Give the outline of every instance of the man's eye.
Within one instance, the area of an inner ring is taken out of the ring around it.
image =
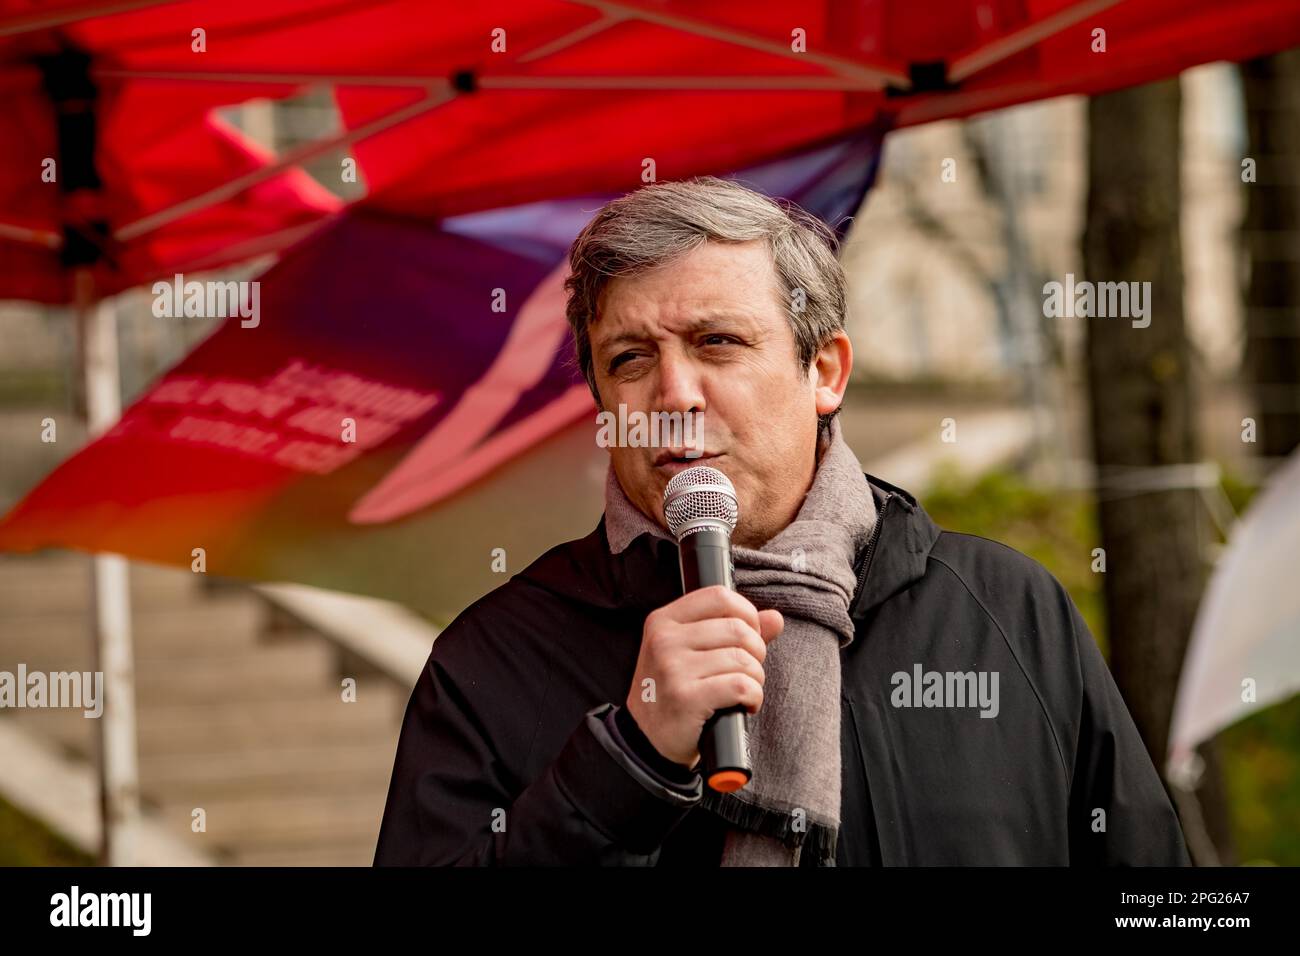
[[[720,334],[712,334],[705,337],[704,344],[711,344],[713,340],[720,340],[723,342],[730,344],[738,344],[737,340],[731,336]]]
[[[630,352],[626,352],[614,358],[608,365],[608,372],[613,372],[622,364],[626,361],[635,358],[637,354]]]

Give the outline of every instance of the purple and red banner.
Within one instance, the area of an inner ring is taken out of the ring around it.
[[[590,531],[602,511],[606,452],[596,446],[596,407],[574,361],[562,287],[571,240],[608,196],[586,196],[448,218],[433,226],[358,207],[288,252],[260,281],[254,318],[233,317],[129,407],[116,427],[59,467],[0,522],[0,547],[15,551],[63,545],[188,567],[200,547],[209,573],[265,580],[289,580],[395,599],[445,618],[505,579],[492,566],[502,548],[507,572],[516,572],[547,548]],[[739,173],[746,185],[792,199],[841,230],[856,211],[874,173],[881,135],[872,131]],[[158,287],[177,314],[187,296],[184,281]]]

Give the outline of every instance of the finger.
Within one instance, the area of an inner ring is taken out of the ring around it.
[[[759,628],[759,617],[757,608],[747,599],[735,591],[720,585],[716,585],[691,592],[658,610],[677,623],[687,623],[713,618],[736,617],[747,622],[757,632]]]
[[[761,663],[766,658],[767,646],[759,633],[751,626],[737,618],[716,618],[681,626],[676,636],[683,647],[696,651],[705,651],[727,647],[741,647]]]
[[[683,674],[686,679],[705,680],[721,674],[742,673],[754,679],[762,686],[765,682],[765,674],[761,665],[754,656],[742,648],[735,646],[718,648],[690,655],[682,664]]]
[[[748,674],[734,673],[721,674],[702,680],[699,685],[700,691],[699,700],[709,713],[739,704],[744,706],[748,714],[753,715],[760,709],[763,701],[763,690],[761,685]]]

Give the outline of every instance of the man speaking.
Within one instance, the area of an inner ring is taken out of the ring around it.
[[[573,242],[566,290],[577,359],[600,408],[625,414],[691,416],[697,440],[676,448],[631,441],[610,446],[604,517],[589,536],[557,546],[463,612],[437,639],[406,710],[375,858],[376,865],[854,866],[859,865],[1187,865],[1178,819],[1093,639],[1063,586],[1036,562],[994,541],[939,530],[910,493],[863,472],[836,418],[852,369],[844,277],[829,228],[797,208],[717,178],[651,185],[607,204]],[[732,583],[684,591],[678,546],[664,512],[664,493],[674,475],[693,465],[717,469],[734,488],[735,524],[730,539]],[[747,782],[735,789],[705,784],[701,745],[727,708],[740,708],[747,741]]]

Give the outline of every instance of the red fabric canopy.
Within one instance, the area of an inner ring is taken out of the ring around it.
[[[422,15],[410,4],[386,4],[368,13],[368,29],[379,29],[385,13],[392,17],[382,77],[422,77],[425,88],[383,88],[378,77],[339,86],[339,102],[348,126],[361,127],[404,109],[424,113],[362,141],[356,151],[377,201],[406,214],[445,215],[587,191],[624,191],[642,185],[644,160],[654,159],[656,178],[671,179],[748,165],[868,124],[906,126],[1068,93],[1094,93],[1167,77],[1203,61],[1243,59],[1300,44],[1300,13],[1294,0],[933,0],[866,0],[862,2],[607,2],[603,0],[520,0],[509,4],[467,4]],[[504,28],[505,51],[492,52],[492,30]],[[1105,31],[1105,52],[1095,52],[1097,29]]]
[[[657,179],[746,167],[866,127],[905,126],[1067,93],[1093,93],[1162,78],[1211,59],[1239,60],[1300,44],[1300,17],[1294,0],[879,0],[792,3],[787,0],[534,0],[432,5],[423,0],[377,2],[100,0],[0,0],[0,63],[15,49],[57,35],[96,57],[93,75],[108,96],[124,103],[144,95],[149,106],[131,111],[130,145],[154,142],[149,130],[175,129],[177,103],[190,113],[256,96],[284,96],[317,83],[334,88],[346,127],[324,144],[352,148],[371,190],[371,205],[411,215],[444,216],[587,192],[621,192],[646,182],[645,161],[653,159]],[[148,208],[174,200],[137,187],[127,150],[122,171],[130,196]],[[173,176],[188,177],[196,152],[166,150]],[[192,51],[193,30],[205,30],[205,52]]]
[[[246,99],[248,86],[188,85],[117,79],[107,75],[120,60],[162,39],[140,19],[117,17],[44,29],[39,24],[59,18],[58,5],[38,5],[41,18],[17,16],[14,8],[38,6],[6,2],[0,4],[0,137],[6,148],[0,153],[0,297],[59,303],[73,299],[73,268],[89,268],[97,295],[107,295],[175,272],[208,269],[285,246],[343,205],[298,168],[275,171],[272,156],[214,113],[215,108]],[[188,27],[170,32],[169,45],[190,50]]]

